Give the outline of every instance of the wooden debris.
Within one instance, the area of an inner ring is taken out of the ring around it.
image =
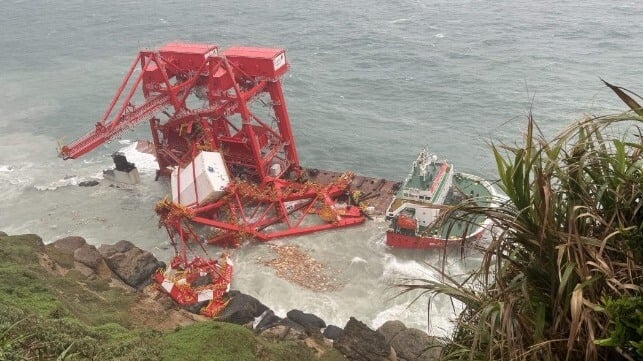
[[[278,256],[271,260],[265,260],[260,257],[258,257],[256,262],[272,268],[276,271],[277,276],[302,287],[310,289],[316,292],[324,292],[335,291],[344,285],[331,275],[338,273],[333,270],[325,263],[316,260],[296,246],[280,246],[269,244],[268,248]]]

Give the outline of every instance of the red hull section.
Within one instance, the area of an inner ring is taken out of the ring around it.
[[[386,242],[388,246],[397,248],[416,249],[430,249],[441,248],[461,244],[462,238],[447,239],[436,237],[425,237],[414,235],[404,235],[390,230],[386,232]],[[481,227],[479,230],[466,237],[465,242],[473,240],[477,240],[481,238],[484,230]]]

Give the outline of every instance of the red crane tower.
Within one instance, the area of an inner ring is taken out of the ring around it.
[[[157,50],[143,50],[135,59],[103,116],[89,133],[68,145],[61,147],[60,154],[64,159],[76,159],[143,121],[149,121],[160,175],[172,175],[172,199],[159,203],[156,208],[173,241],[177,236],[182,242],[204,237],[209,243],[235,245],[244,238],[253,238],[260,241],[363,223],[364,218],[359,208],[337,202],[347,193],[352,174],[346,173],[329,184],[314,184],[306,181],[300,166],[280,79],[289,67],[284,49],[234,47],[221,51],[216,45],[204,44],[170,43]],[[218,180],[214,187],[202,188],[205,177],[214,175]],[[196,223],[206,230],[198,236],[192,229]]]
[[[203,44],[170,43],[157,50],[142,50],[132,64],[103,116],[89,133],[59,150],[63,159],[76,159],[143,121],[149,121],[160,176],[171,175],[172,199],[159,202],[155,209],[167,231],[176,254],[166,271],[157,273],[153,278],[159,287],[181,305],[202,305],[200,313],[212,317],[226,306],[225,296],[231,281],[232,265],[225,255],[217,261],[196,256],[189,259],[186,253],[191,242],[203,247],[201,240],[220,245],[236,245],[246,237],[264,241],[281,237],[358,224],[365,220],[357,206],[339,205],[338,199],[346,195],[353,174],[346,173],[328,184],[316,184],[304,181],[305,175],[300,166],[280,79],[289,68],[284,49],[233,47],[220,53],[217,45]],[[196,281],[208,278],[207,285]]]

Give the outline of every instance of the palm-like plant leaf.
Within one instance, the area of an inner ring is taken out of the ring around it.
[[[605,297],[642,296],[643,270],[640,262],[643,254],[643,171],[641,125],[643,121],[643,109],[622,88],[606,83],[633,111],[618,115],[583,119],[564,129],[551,141],[546,141],[539,132],[530,114],[523,144],[519,146],[491,145],[499,177],[498,185],[511,201],[485,206],[466,202],[450,210],[443,218],[459,214],[483,215],[492,221],[495,231],[489,244],[483,251],[481,267],[462,283],[444,275],[442,281],[416,280],[402,284],[403,292],[420,291],[433,295],[444,294],[463,302],[465,309],[459,317],[454,335],[443,351],[444,359],[473,360],[540,360],[605,359],[618,354],[617,349],[598,346],[593,340],[607,337],[610,331],[609,319],[600,306]],[[630,131],[617,136],[613,134],[624,129]]]

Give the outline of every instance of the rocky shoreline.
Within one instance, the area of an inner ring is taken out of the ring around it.
[[[418,329],[408,328],[400,321],[388,321],[375,331],[352,316],[344,327],[329,325],[316,315],[295,309],[288,311],[285,318],[275,315],[274,311],[255,298],[233,289],[228,295],[229,301],[226,308],[213,320],[241,325],[252,330],[255,334],[270,340],[302,342],[320,356],[329,347],[336,349],[349,360],[380,360],[419,361],[438,360],[441,349],[439,340]],[[131,311],[132,317],[151,328],[170,329],[198,322],[213,322],[208,318],[198,315],[200,304],[182,308],[170,298],[153,286],[151,277],[157,270],[165,267],[164,263],[156,259],[152,254],[137,247],[129,241],[120,241],[115,244],[96,247],[87,243],[82,237],[65,237],[42,247],[45,251],[39,257],[39,262],[47,272],[63,276],[73,269],[89,279],[100,279],[108,282],[110,287],[116,287],[138,295],[137,308]],[[158,314],[162,314],[163,323],[158,323]],[[156,314],[146,322],[150,313]],[[0,231],[0,238],[7,235]]]

